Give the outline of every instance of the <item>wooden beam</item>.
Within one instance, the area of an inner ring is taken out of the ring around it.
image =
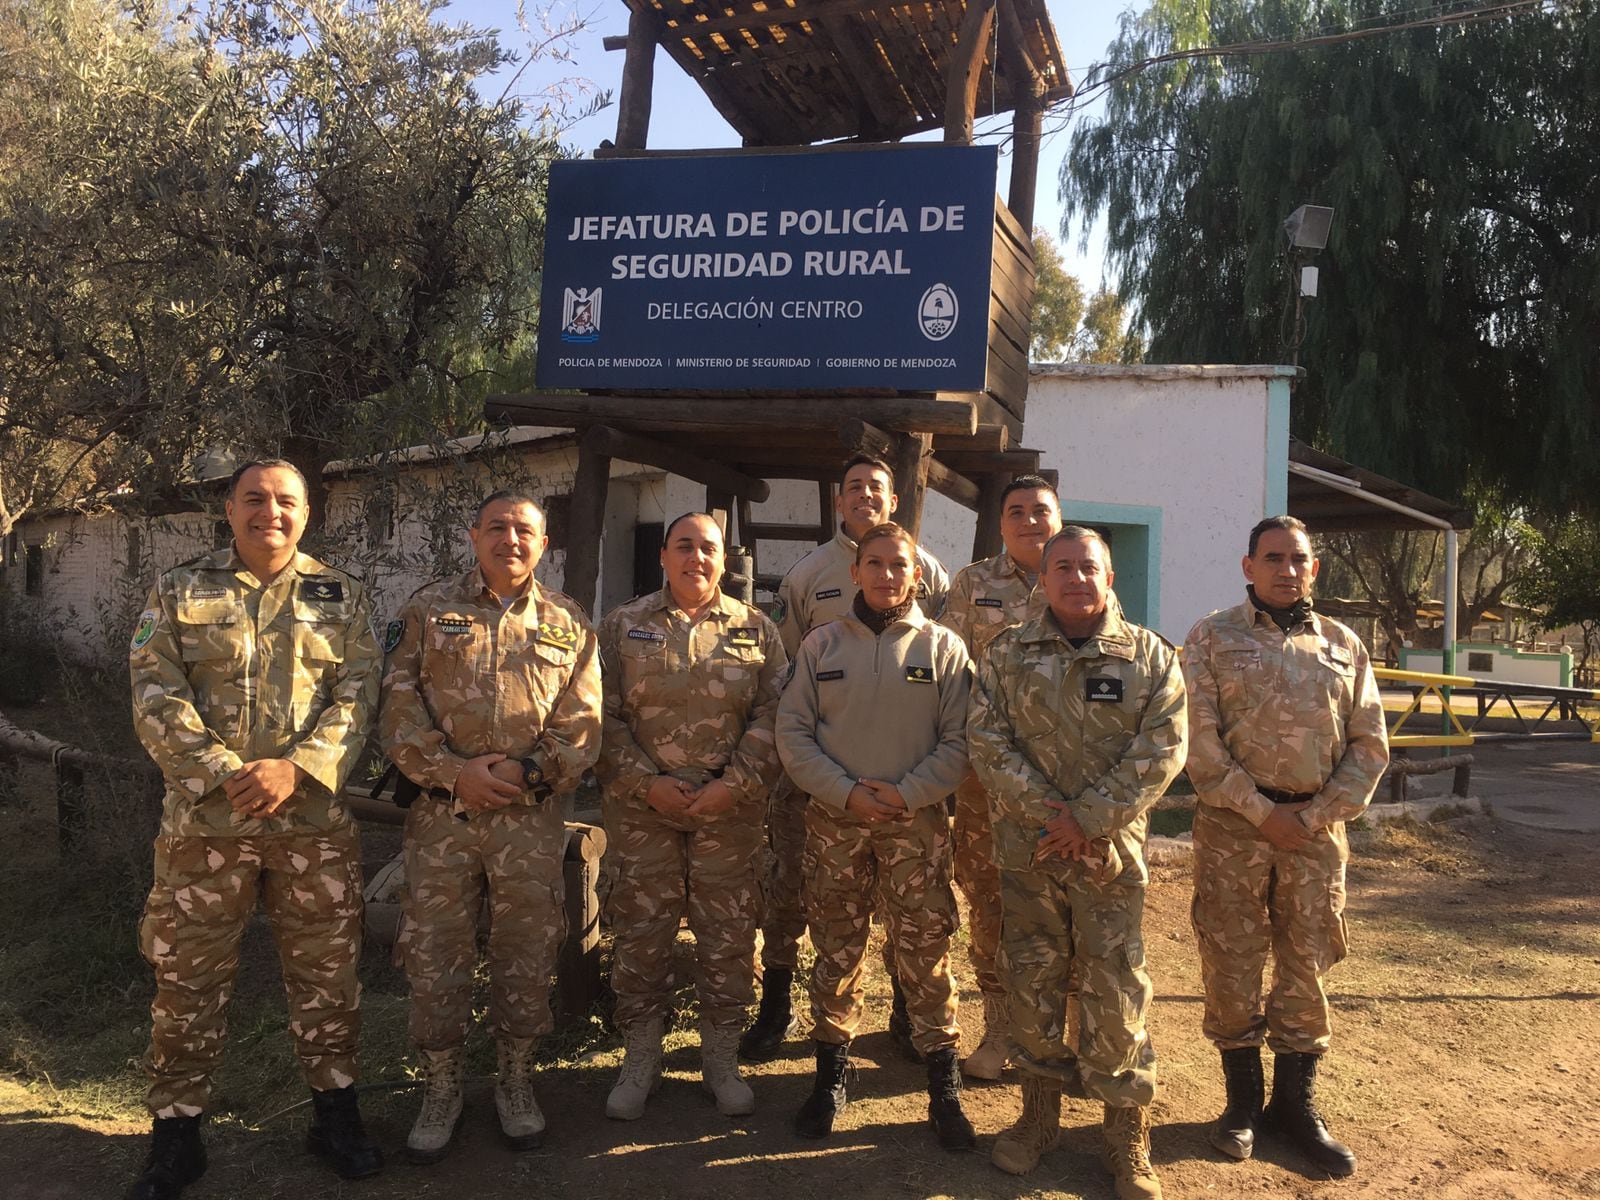
[[[968,0],[955,51],[948,68],[944,131],[944,142],[969,146],[973,139],[973,124],[985,53],[993,26],[995,0]]]
[[[625,59],[618,101],[617,146],[629,148],[642,148],[646,146],[652,103],[654,58],[658,38],[659,22],[649,9],[635,9],[630,12]]]
[[[898,397],[812,398],[785,397],[729,398],[652,397],[625,394],[581,395],[549,393],[491,395],[484,406],[487,418],[493,422],[564,427],[601,423],[632,428],[678,429],[690,432],[731,432],[741,430],[834,429],[847,418],[867,413],[880,427],[904,431],[974,436],[979,428],[977,411],[984,394],[954,393],[950,398],[930,399]]]
[[[1009,473],[991,472],[982,477],[977,508],[977,520],[972,549],[972,557],[974,562],[989,558],[999,553],[1003,545],[1000,531],[1001,495],[1010,478]]]
[[[718,493],[746,497],[758,503],[766,501],[770,495],[770,486],[763,481],[743,474],[721,463],[704,458],[680,448],[624,432],[608,426],[597,425],[587,431],[582,442],[608,457],[655,467],[697,482]]]
[[[1031,231],[1035,212],[1038,170],[1042,133],[1042,108],[1032,94],[1020,101],[1013,115],[1012,161],[1007,205],[1019,224]]]
[[[899,445],[896,439],[902,435],[888,433],[858,419],[852,419],[841,424],[840,437],[847,449],[872,454],[893,462]],[[971,481],[936,458],[928,457],[925,464],[926,485],[964,507],[975,509],[979,499],[979,487]]]
[[[936,441],[935,458],[954,471],[976,478],[992,473],[1004,473],[1008,479],[1023,474],[1038,473],[1042,453],[1038,450],[1020,449],[1002,452],[994,452],[947,449]]]
[[[898,505],[892,517],[915,538],[919,536],[924,498],[928,482],[928,465],[931,461],[931,436],[924,434],[895,433],[895,444],[889,460],[894,470],[894,479]]]
[[[578,602],[591,616],[595,615],[601,544],[608,490],[611,459],[598,448],[597,440],[586,434],[579,442],[578,459],[569,508],[567,548],[562,590]]]
[[[856,89],[861,113],[860,134],[865,137],[881,138],[886,130],[893,130],[908,107],[904,98],[885,83],[886,70],[877,47],[861,30],[853,17],[841,14],[824,22],[820,27],[831,40],[851,86]]]
[[[907,6],[907,0],[823,0],[819,3],[798,3],[792,6],[774,7],[762,12],[751,11],[697,22],[689,17],[675,17],[667,27],[669,34],[696,37],[709,34],[775,28],[807,22],[815,23],[832,17]]]

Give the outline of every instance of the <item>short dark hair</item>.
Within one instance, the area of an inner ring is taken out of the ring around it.
[[[881,457],[864,453],[858,453],[851,456],[843,465],[840,472],[840,481],[842,485],[844,479],[855,467],[865,465],[884,472],[889,478],[892,487],[894,483],[894,472],[892,467]]]
[[[1040,490],[1048,492],[1055,500],[1059,510],[1060,504],[1059,495],[1056,488],[1042,476],[1035,474],[1024,474],[1016,477],[1004,487],[1000,497],[1000,505],[1002,512],[1010,494],[1022,490]]]
[[[680,522],[687,519],[699,517],[709,520],[718,528],[719,538],[723,536],[721,526],[713,515],[704,511],[694,510],[681,514],[666,525],[662,537],[662,546],[663,550],[669,544],[673,529]]]
[[[892,521],[875,524],[863,533],[857,544],[855,562],[860,562],[865,549],[869,542],[891,538],[904,541],[911,548],[913,560],[916,560],[917,541],[910,531]]]
[[[1056,544],[1068,541],[1087,540],[1099,543],[1107,568],[1112,567],[1112,556],[1110,546],[1102,534],[1091,528],[1079,525],[1067,525],[1045,542],[1041,554],[1041,567],[1048,562],[1051,551]]]
[[[269,458],[267,459],[254,459],[244,462],[235,469],[230,478],[227,491],[227,499],[234,498],[240,481],[247,472],[254,469],[281,469],[290,471],[300,480],[303,490],[309,494],[309,486],[305,476],[301,469],[293,463],[284,458]]]
[[[1261,534],[1272,529],[1278,529],[1305,534],[1309,538],[1309,531],[1304,522],[1297,518],[1284,514],[1265,518],[1252,527],[1249,534],[1247,556],[1253,559],[1256,555]]]
[[[529,505],[539,514],[541,525],[545,524],[546,516],[542,507],[531,495],[517,489],[500,489],[489,494],[482,499],[476,509],[471,528],[478,529],[484,512],[490,505],[501,502],[509,502],[516,506]]]

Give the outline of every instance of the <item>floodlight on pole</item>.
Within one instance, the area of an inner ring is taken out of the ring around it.
[[[1284,222],[1283,228],[1289,244],[1296,249],[1320,250],[1326,247],[1333,214],[1332,207],[1305,204],[1296,208]]]

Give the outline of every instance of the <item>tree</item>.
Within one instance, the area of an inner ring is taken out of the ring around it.
[[[1583,643],[1578,669],[1586,672],[1590,659],[1600,647],[1600,525],[1593,518],[1564,521],[1555,531],[1534,537],[1531,547],[1531,569],[1514,591],[1517,602],[1542,610],[1539,627],[1545,631],[1575,626],[1581,630]]]
[[[1126,328],[1126,310],[1115,293],[1103,288],[1086,302],[1082,283],[1066,269],[1058,243],[1046,231],[1034,229],[1035,295],[1032,325],[1031,357],[1033,361],[1075,361],[1093,363],[1138,362],[1142,356],[1143,345],[1136,333]]]
[[[1144,355],[1143,341],[1136,331],[1128,327],[1125,306],[1115,291],[1103,288],[1088,301],[1076,342],[1076,356],[1079,361],[1104,364],[1140,362]]]
[[[319,517],[322,467],[333,458],[480,428],[481,376],[527,359],[536,322],[546,169],[558,155],[559,100],[532,114],[517,96],[484,97],[490,74],[517,62],[491,33],[441,21],[442,0],[219,0],[203,12],[104,0],[0,0],[0,44],[6,55],[7,156],[16,164],[0,180],[0,395],[0,432],[94,456],[108,450],[125,468],[119,482],[169,492],[188,481],[192,460],[213,446],[282,453],[306,471]],[[530,48],[531,56],[562,52],[570,24]]]
[[[1600,482],[1595,396],[1600,387],[1600,188],[1600,31],[1595,0],[1565,3],[1457,26],[1430,26],[1284,52],[1194,58],[1131,71],[1109,86],[1104,115],[1076,127],[1060,178],[1067,223],[1106,216],[1108,253],[1157,361],[1281,361],[1289,357],[1295,262],[1284,253],[1283,219],[1298,205],[1312,201],[1335,209],[1329,245],[1318,257],[1321,295],[1309,302],[1300,360],[1309,373],[1294,395],[1293,430],[1301,439],[1442,495],[1489,493],[1554,512],[1596,506]],[[1412,0],[1161,0],[1142,16],[1127,16],[1106,57],[1118,68],[1189,48],[1325,37],[1419,18]]]

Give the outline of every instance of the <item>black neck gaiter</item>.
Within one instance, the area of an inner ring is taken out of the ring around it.
[[[1253,585],[1247,585],[1247,592],[1252,605],[1259,610],[1266,613],[1285,634],[1300,624],[1309,622],[1313,609],[1311,598],[1307,596],[1288,608],[1276,608],[1265,603],[1257,595]]]
[[[915,602],[915,597],[909,598],[902,604],[886,611],[875,610],[866,602],[863,595],[858,591],[853,602],[853,614],[876,635],[881,635],[888,626],[905,617]]]

